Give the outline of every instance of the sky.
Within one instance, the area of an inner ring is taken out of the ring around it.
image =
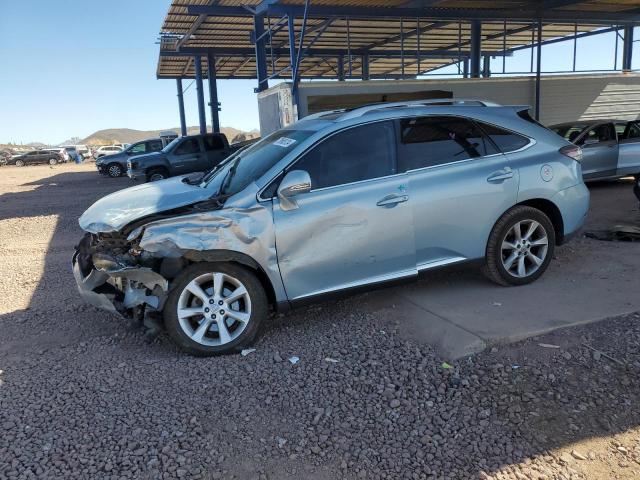
[[[156,80],[155,74],[158,56],[158,33],[171,0],[121,0],[97,1],[75,0],[28,0],[12,1],[0,0],[0,143],[26,143],[35,141],[56,144],[75,136],[83,138],[98,130],[108,128],[130,128],[148,130],[177,127],[179,123],[175,80]],[[220,116],[222,126],[248,130],[258,128],[257,100],[253,90],[256,80],[218,80],[218,88],[222,109]],[[580,39],[578,45],[577,70],[613,69],[614,33]],[[573,42],[542,47],[542,70],[571,70]],[[191,85],[185,93],[185,105],[188,125],[197,125],[198,120],[195,85]],[[512,71],[529,71],[530,51],[526,50],[506,59],[506,68]],[[502,67],[502,59],[491,61],[492,72],[496,74]],[[457,73],[457,67],[446,67],[441,73]],[[640,64],[640,52],[634,56],[634,69]],[[620,41],[618,56],[618,69],[621,61],[622,45]],[[192,81],[186,80],[183,86],[188,87]]]

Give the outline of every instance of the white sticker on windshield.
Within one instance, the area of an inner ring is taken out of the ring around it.
[[[272,144],[278,146],[285,148],[286,148],[296,143],[296,141],[297,140],[286,137],[281,137]]]

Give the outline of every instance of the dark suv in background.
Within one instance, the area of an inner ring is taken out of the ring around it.
[[[160,137],[155,139],[150,139],[134,143],[125,149],[115,154],[102,156],[96,160],[96,167],[100,173],[113,177],[118,177],[124,175],[127,169],[127,162],[130,157],[138,155],[142,155],[162,150],[164,143]]]
[[[244,146],[244,144],[238,144],[230,146],[225,135],[220,133],[212,133],[201,135],[194,135],[177,138],[160,151],[130,158],[128,162],[127,174],[131,178],[136,180],[155,181],[174,176],[195,172],[203,172],[211,169],[233,153]]]
[[[62,155],[54,150],[34,150],[12,158],[7,161],[7,164],[11,165],[22,166],[29,164],[38,164],[47,163],[50,165],[55,165],[63,161]]]

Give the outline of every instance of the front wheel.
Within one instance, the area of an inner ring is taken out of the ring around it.
[[[157,168],[153,168],[148,171],[146,176],[147,182],[152,182],[162,180],[166,178],[169,176],[165,169]]]
[[[48,161],[49,165],[53,165],[52,166],[57,164],[58,163],[56,159],[54,158],[50,158]]]
[[[237,351],[249,345],[256,339],[261,325],[268,314],[268,303],[265,291],[260,281],[252,272],[238,265],[227,263],[198,263],[187,268],[174,282],[163,310],[166,329],[173,341],[183,350],[190,354],[198,356],[209,356]]]
[[[486,251],[486,262],[484,271],[488,278],[497,283],[504,286],[524,285],[533,282],[542,275],[547,268],[553,255],[555,243],[555,233],[553,225],[547,216],[541,211],[535,208],[526,206],[516,206],[505,213],[494,226],[489,238]]]
[[[107,171],[108,175],[113,178],[119,177],[122,175],[123,171],[122,167],[118,164],[117,163],[113,163],[108,166]]]

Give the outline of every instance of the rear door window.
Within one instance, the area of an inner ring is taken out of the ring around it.
[[[475,123],[465,118],[450,116],[427,116],[400,120],[398,155],[398,168],[400,172],[435,166],[488,155],[498,153],[494,146],[485,137]]]
[[[477,122],[482,130],[498,148],[501,152],[506,153],[513,152],[521,149],[530,144],[531,140],[527,137],[505,129],[489,124],[482,122]]]
[[[327,138],[303,156],[291,169],[307,171],[311,178],[312,187],[314,190],[387,176],[395,173],[395,132],[393,122],[385,121],[351,128],[337,133]]]
[[[132,154],[141,154],[146,152],[146,143],[142,142],[131,147],[130,152]]]
[[[146,151],[149,152],[154,152],[159,151],[163,148],[162,141],[160,140],[151,140],[153,141],[146,142]]]
[[[192,154],[200,151],[200,147],[199,142],[197,137],[195,138],[188,138],[183,141],[175,150],[175,154],[178,155]]]
[[[203,138],[205,151],[215,151],[224,149],[224,143],[220,137],[216,135],[208,135]]]

